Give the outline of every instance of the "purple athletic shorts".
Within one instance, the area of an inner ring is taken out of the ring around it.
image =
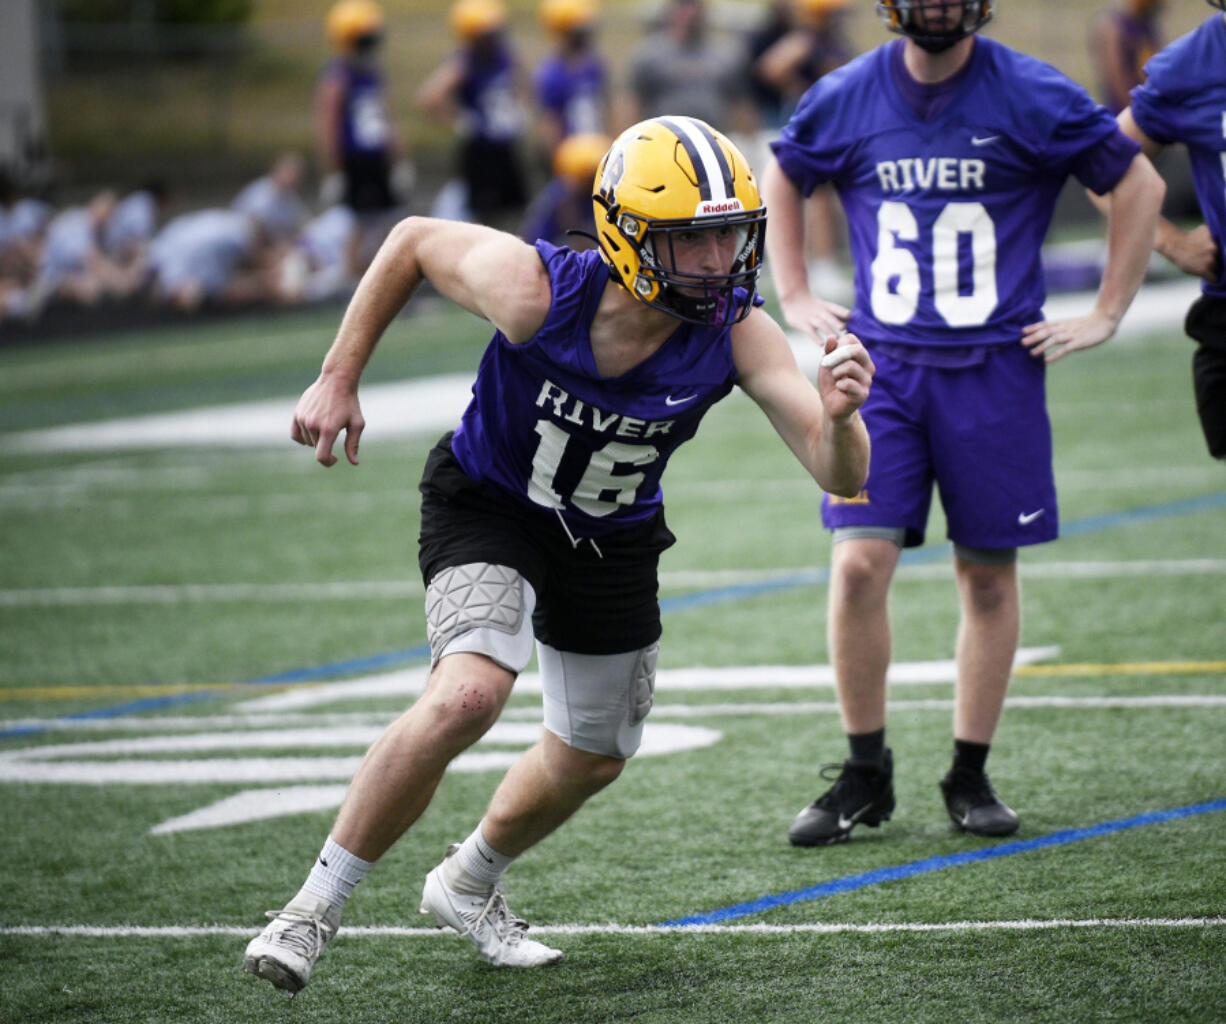
[[[870,471],[864,490],[855,498],[824,497],[822,522],[830,530],[848,527],[881,527],[905,530],[905,547],[922,545],[935,482],[946,514],[949,539],[964,546],[982,548],[1012,548],[1049,541],[1058,536],[1058,513],[1052,461],[1051,427],[1046,412],[1043,364],[1018,343],[940,352],[912,347],[867,345],[877,367],[870,395],[861,411],[873,444]]]

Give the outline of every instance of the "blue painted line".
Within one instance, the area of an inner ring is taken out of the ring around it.
[[[323,678],[333,678],[341,675],[368,671],[430,657],[429,645],[422,645],[415,648],[316,666],[296,669],[245,681],[245,684],[287,684],[307,682]]]
[[[1152,825],[1208,813],[1226,810],[1226,798],[1214,801],[1162,811],[1150,812],[1089,827],[1066,830],[1027,840],[1016,841],[945,856],[940,856],[845,877],[807,888],[766,896],[706,913],[663,922],[656,926],[672,928],[715,924],[764,912],[778,907],[811,901],[872,886],[913,877],[967,864],[995,859],[1073,843],[1134,828]]]
[[[720,587],[660,600],[661,614],[687,610],[756,597],[792,589],[822,585],[829,582],[829,569],[815,569],[761,582]],[[1061,525],[1061,536],[1068,537],[1226,507],[1226,490],[1178,501],[1089,517]],[[322,665],[298,668],[246,681],[250,684],[273,684],[292,685],[349,674],[355,674],[428,658],[429,646],[423,646]],[[186,694],[156,699],[156,703],[142,701],[65,716],[70,719],[114,717],[211,698],[202,694]],[[952,545],[947,542],[903,550],[899,564],[927,564],[948,557]],[[42,726],[25,726],[0,731],[0,740],[42,731]]]

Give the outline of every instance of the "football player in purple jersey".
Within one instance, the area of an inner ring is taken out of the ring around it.
[[[978,835],[1007,835],[1018,829],[1018,816],[995,794],[984,768],[1001,712],[1021,629],[1016,548],[1056,538],[1058,518],[1044,385],[1045,364],[1110,338],[1143,279],[1164,187],[1149,161],[1083,89],[1049,66],[975,33],[993,14],[991,1],[881,0],[876,8],[889,30],[902,35],[825,76],[806,93],[773,149],[777,159],[765,171],[763,194],[771,213],[769,258],[785,319],[820,341],[846,327],[862,338],[877,368],[876,384],[862,412],[873,439],[873,463],[865,489],[853,499],[826,495],[822,521],[834,532],[828,634],[850,756],[824,774],[834,785],[795,817],[788,834],[794,845],[822,845],[845,840],[857,824],[877,826],[895,810],[892,753],[886,744],[886,675],[892,653],[887,593],[903,547],[922,544],[935,482],[945,509],[960,606],[952,768],[940,783],[947,812],[956,828]],[[1039,252],[1060,190],[1071,174],[1097,193],[1111,193],[1128,214],[1110,218],[1108,262],[1095,303],[1087,315],[1053,323],[1041,319],[1044,291]],[[825,181],[833,184],[845,208],[855,271],[855,300],[851,310],[810,293],[805,271],[802,202]]]
[[[1100,100],[1115,114],[1127,105],[1131,89],[1144,80],[1144,65],[1163,44],[1161,17],[1166,5],[1164,0],[1123,0],[1117,5],[1101,11],[1091,20],[1088,38],[1089,53],[1098,81]]]
[[[766,214],[753,173],[737,147],[702,121],[679,116],[642,121],[615,139],[596,174],[592,196],[599,248],[580,252],[539,241],[534,246],[480,225],[416,218],[398,224],[360,284],[319,375],[295,410],[291,436],[326,466],[343,431],[345,456],[356,465],[363,424],[358,381],[382,332],[422,282],[495,326],[460,425],[431,451],[423,474],[420,555],[433,664],[426,691],[372,746],[358,770],[334,826],[302,890],[247,947],[245,969],[286,990],[299,991],[338,926],[344,901],[369,868],[424,812],[448,764],[491,728],[536,647],[544,697],[543,737],[508,770],[477,828],[427,875],[420,908],[436,923],[464,935],[494,966],[531,967],[557,962],[563,954],[527,936],[527,924],[508,911],[500,878],[507,867],[615,779],[638,748],[652,700],[660,629],[657,558],[674,540],[664,519],[660,478],[669,455],[695,432],[705,412],[738,385],[756,402],[819,486],[848,497],[859,492],[868,471],[869,439],[858,412],[871,386],[872,362],[854,335],[831,341],[815,387],[801,372],[781,328],[759,307],[756,292]]]
[[[1217,459],[1226,459],[1226,276],[1222,255],[1226,232],[1226,15],[1212,15],[1200,27],[1172,43],[1146,64],[1146,81],[1132,90],[1130,105],[1118,116],[1121,129],[1153,157],[1169,144],[1183,143],[1187,148],[1204,223],[1186,232],[1164,218],[1159,221],[1155,248],[1186,273],[1203,279],[1201,296],[1188,311],[1184,330],[1199,344],[1193,356],[1193,383],[1199,417],[1210,453]],[[1209,5],[1226,12],[1226,0],[1208,0]]]

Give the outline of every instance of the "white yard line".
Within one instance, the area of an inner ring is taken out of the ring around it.
[[[825,923],[661,926],[663,925],[583,924],[533,925],[532,935],[616,935],[639,936],[750,934],[886,934],[944,932],[1036,931],[1082,929],[1214,928],[1226,925],[1226,917],[1144,918],[1032,919],[1011,920],[935,922]],[[216,936],[248,937],[258,934],[261,927],[215,925],[153,926],[18,925],[0,927],[0,935],[25,937],[66,936],[90,938],[190,938]],[[346,926],[339,935],[343,938],[454,938],[454,932],[432,928],[389,926]]]

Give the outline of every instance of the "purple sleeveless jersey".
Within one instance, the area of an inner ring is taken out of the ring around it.
[[[676,331],[651,357],[619,377],[603,378],[596,369],[589,332],[603,289],[610,284],[607,268],[596,251],[578,252],[538,240],[536,248],[546,266],[552,285],[552,304],[544,325],[528,343],[513,346],[500,331],[494,334],[481,362],[471,401],[452,440],[452,450],[469,477],[497,486],[527,505],[560,514],[574,536],[598,536],[649,518],[662,504],[660,479],[670,454],[695,433],[706,410],[729,393],[736,380],[729,328],[712,329],[679,322]]]

